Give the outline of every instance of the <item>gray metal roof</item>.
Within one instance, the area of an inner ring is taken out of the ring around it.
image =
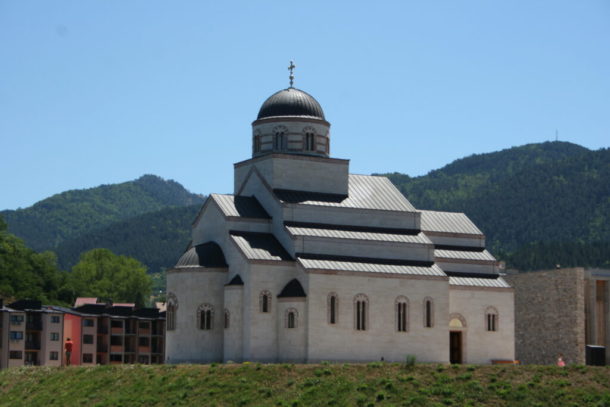
[[[271,218],[255,197],[238,196],[219,194],[210,194],[211,198],[215,200],[225,216],[230,216],[252,218],[269,219]]]
[[[270,96],[263,104],[260,109],[258,114],[257,119],[261,119],[269,117],[287,116],[308,117],[321,119],[325,119],[323,111],[317,100],[307,93],[296,88],[290,87],[279,91]]]
[[[304,226],[299,226],[285,225],[291,236],[304,236],[343,239],[345,239],[379,241],[408,243],[431,244],[433,243],[422,233],[414,235],[412,234],[385,233],[366,231],[345,230],[338,226],[334,228],[320,228]]]
[[[279,242],[272,234],[266,233],[243,232],[239,231],[231,231],[230,233],[233,240],[245,255],[247,259],[254,260],[292,261],[293,260]]]
[[[424,266],[397,265],[391,264],[382,264],[358,262],[327,260],[298,258],[298,262],[306,269],[360,272],[377,273],[426,276],[437,276],[441,277],[446,275],[439,266],[433,265],[428,267]]]
[[[414,212],[416,210],[413,206],[386,177],[349,174],[349,181],[348,196],[320,193],[315,193],[304,191],[282,190],[273,190],[277,197],[284,203],[295,203],[309,205],[333,206],[338,207],[382,210]]]
[[[435,254],[435,258],[464,260],[491,261],[496,261],[493,255],[486,250],[480,251],[474,251],[470,250],[466,251],[462,250],[447,250],[435,249],[434,254]]]
[[[499,277],[496,279],[485,278],[467,277],[449,277],[449,284],[455,286],[483,287],[496,288],[511,288],[509,284],[501,277]]]
[[[180,258],[175,266],[176,268],[197,267],[226,268],[227,266],[223,252],[219,245],[214,242],[209,242],[192,247],[185,252]]]
[[[464,234],[477,235],[484,235],[469,218],[463,213],[433,211],[421,210],[421,229],[424,231]]]

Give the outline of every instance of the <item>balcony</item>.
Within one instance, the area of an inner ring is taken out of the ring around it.
[[[106,326],[99,326],[98,324],[97,330],[97,334],[108,334],[108,327]]]
[[[108,352],[108,346],[106,344],[102,344],[98,343],[96,349],[97,352],[100,353],[104,353]]]
[[[42,331],[42,321],[40,320],[32,320],[34,321],[28,320],[26,324],[26,330],[35,331]]]
[[[40,350],[41,348],[40,342],[38,341],[26,341],[25,345],[25,349],[28,350]]]

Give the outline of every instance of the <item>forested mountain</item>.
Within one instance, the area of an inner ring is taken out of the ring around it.
[[[173,266],[186,248],[191,238],[191,225],[201,207],[200,203],[192,206],[163,209],[159,211],[141,215],[125,220],[116,222],[104,228],[85,233],[75,238],[64,241],[56,249],[61,268],[67,269],[77,262],[81,253],[96,248],[106,248],[117,254],[134,257],[148,266],[150,272],[159,272],[161,268]]]
[[[385,174],[417,208],[465,212],[487,236],[487,245],[510,265],[524,269],[582,265],[593,266],[610,266],[610,149],[592,151],[567,142],[548,142],[521,146],[489,154],[473,155],[456,161],[424,176],[412,178],[402,174]]]
[[[184,189],[179,183],[152,175],[144,175],[137,180],[87,189],[66,191],[43,200],[28,208],[15,210],[7,210],[0,213],[8,224],[10,232],[24,240],[28,246],[37,251],[52,250],[66,240],[79,237],[84,234],[107,227],[113,223],[143,214],[161,210],[170,207],[182,207],[201,203],[203,198]]]

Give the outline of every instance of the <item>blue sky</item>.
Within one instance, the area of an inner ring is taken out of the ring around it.
[[[293,58],[297,66],[295,86],[317,97],[331,123],[331,152],[334,157],[351,159],[351,173],[398,172],[418,176],[467,155],[494,151],[528,143],[558,139],[597,149],[610,145],[610,1],[539,0],[505,1],[432,0],[410,1],[262,1],[46,0],[34,1],[0,0],[0,209],[23,208],[60,191],[127,181],[149,172],[179,182],[195,193],[231,193],[234,163],[251,157],[251,124],[265,98],[288,85],[288,63]]]

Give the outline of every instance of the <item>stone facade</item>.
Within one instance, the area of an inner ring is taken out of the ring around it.
[[[580,268],[523,273],[505,276],[515,290],[515,314],[516,358],[524,364],[552,364],[556,362],[559,353],[563,354],[567,363],[585,364],[585,326],[586,322],[585,311],[585,270]]]
[[[593,361],[586,361],[586,346],[605,347],[605,363],[610,365],[610,288],[610,269],[596,269],[569,268],[514,274],[506,278],[515,286],[516,332],[516,343],[517,357],[525,363],[551,364],[556,362],[559,352],[563,354],[567,363],[585,364]]]

